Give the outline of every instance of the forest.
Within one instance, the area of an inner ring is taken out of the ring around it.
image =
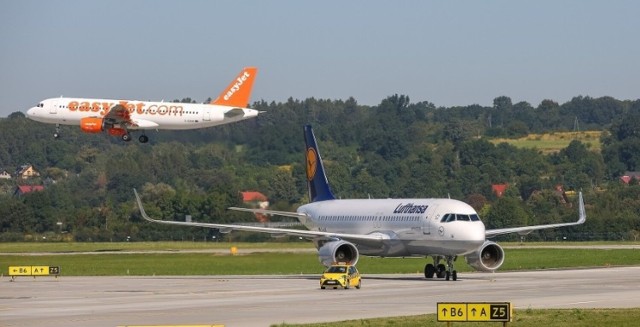
[[[359,105],[355,99],[339,100],[309,98],[304,100],[289,99],[285,102],[255,101],[251,107],[266,112],[255,119],[218,127],[189,131],[149,131],[150,143],[129,142],[104,134],[84,134],[78,127],[63,126],[61,139],[51,137],[56,126],[30,121],[20,111],[0,119],[0,169],[12,174],[22,165],[31,164],[41,175],[36,177],[0,179],[0,241],[123,241],[235,239],[249,241],[268,240],[270,236],[243,233],[221,234],[215,230],[167,227],[148,223],[141,218],[134,201],[133,187],[141,193],[147,212],[154,218],[182,220],[188,215],[198,222],[256,222],[252,214],[227,211],[228,206],[242,206],[241,191],[260,191],[269,198],[271,210],[293,210],[307,201],[304,167],[302,125],[313,125],[333,191],[341,198],[448,197],[463,200],[476,208],[487,228],[576,221],[575,190],[584,192],[588,218],[583,226],[536,232],[527,236],[525,240],[636,240],[640,235],[640,186],[637,179],[625,184],[619,178],[626,173],[640,171],[640,100],[619,100],[609,97],[594,98],[578,96],[563,104],[546,99],[535,107],[526,102],[513,103],[507,95],[495,98],[492,106],[437,107],[428,101],[412,103],[406,95],[391,95],[374,106]],[[496,138],[516,138],[532,133],[550,133],[576,130],[577,121],[581,130],[602,131],[601,148],[596,149],[576,140],[557,152],[549,153],[490,141]],[[22,194],[16,191],[19,185],[44,185],[44,190]],[[508,184],[506,192],[499,198],[492,190],[492,184]],[[559,184],[567,192],[568,198],[555,191]],[[518,240],[516,234],[501,239]],[[189,97],[175,102],[194,102]]]

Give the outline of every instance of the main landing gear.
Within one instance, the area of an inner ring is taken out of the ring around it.
[[[132,139],[131,135],[127,132],[122,135],[121,138],[123,141],[128,142],[132,140]],[[140,143],[147,143],[149,140],[148,136],[142,134],[138,139]]]
[[[56,128],[55,131],[53,135],[54,139],[58,139],[60,136],[60,124],[56,124]]]
[[[452,280],[455,281],[457,280],[457,272],[454,268],[453,262],[457,259],[457,256],[433,256],[434,264],[426,264],[424,272],[426,278],[434,278],[434,276],[438,278],[445,278],[446,281]],[[444,258],[446,261],[446,266],[439,261]]]

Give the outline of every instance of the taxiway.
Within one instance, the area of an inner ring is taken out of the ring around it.
[[[0,278],[0,326],[101,326],[193,324],[223,324],[227,326],[267,326],[284,322],[291,323],[325,322],[353,319],[435,313],[437,302],[498,301],[512,302],[515,309],[538,308],[623,308],[640,307],[640,267],[618,267],[613,268],[460,274],[458,281],[426,280],[418,274],[398,275],[364,275],[362,290],[319,290],[318,275],[260,276],[83,277],[60,277],[18,278],[12,283],[8,277]]]

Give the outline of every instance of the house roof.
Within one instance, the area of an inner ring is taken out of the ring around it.
[[[506,190],[508,186],[508,184],[492,184],[492,191],[497,195],[495,196],[501,197],[504,193]]]
[[[243,202],[262,201],[268,201],[268,198],[263,194],[259,192],[255,191],[245,191],[247,192],[242,192]]]
[[[42,191],[44,190],[44,186],[40,185],[20,185],[22,186],[18,186],[17,192],[21,193],[19,194],[24,194],[37,191]]]

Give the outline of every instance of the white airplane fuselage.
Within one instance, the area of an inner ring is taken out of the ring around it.
[[[346,234],[379,235],[383,238],[383,246],[367,246],[367,242],[352,241],[361,253],[367,255],[389,257],[424,256],[429,254],[452,255],[463,255],[477,250],[485,241],[485,227],[474,209],[466,203],[451,199],[350,199],[348,200],[331,200],[315,202],[301,206],[296,212],[309,216],[301,222],[310,230],[333,233]],[[460,220],[452,219],[443,222],[443,216],[455,214]]]
[[[138,126],[128,127],[133,130],[152,129],[183,130],[210,127],[251,118],[257,116],[259,112],[253,109],[231,107],[209,104],[176,103],[124,100],[77,98],[52,98],[41,101],[37,106],[28,109],[27,117],[38,122],[66,125],[79,125],[83,118],[92,117],[103,117],[116,105],[122,105],[129,111],[131,119]],[[238,111],[233,115],[224,115],[232,110]],[[238,110],[242,110],[241,114]]]

